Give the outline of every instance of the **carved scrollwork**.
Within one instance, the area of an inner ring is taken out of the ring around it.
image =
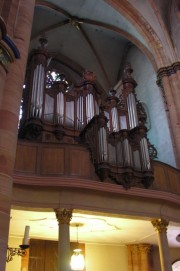
[[[109,169],[109,165],[106,163],[102,163],[100,164],[99,164],[95,166],[96,172],[98,175],[101,181],[104,181],[108,179],[109,174],[110,170]]]
[[[151,159],[156,159],[158,157],[158,153],[157,150],[154,145],[150,143],[149,139],[147,138],[149,153],[149,155]]]
[[[136,181],[134,175],[133,177],[133,173],[127,172],[128,173],[124,173],[122,179],[122,184],[125,189],[128,189],[133,186],[136,186]]]
[[[148,188],[152,185],[153,181],[153,177],[151,176],[145,176],[144,178],[143,176],[142,183],[145,188]]]
[[[147,114],[141,102],[138,100],[136,104],[137,107],[138,119],[140,125],[144,125],[145,127],[147,120]]]
[[[56,137],[59,141],[62,140],[65,134],[65,133],[62,126],[60,125],[56,125],[55,130],[55,135]]]
[[[169,223],[170,222],[164,219],[160,218],[159,219],[155,219],[151,220],[151,222],[157,232],[158,231],[160,233],[167,232],[167,228]]]
[[[69,224],[72,218],[72,211],[74,210],[70,209],[60,208],[59,209],[55,209],[56,217],[60,225],[61,224]]]
[[[41,135],[42,135],[43,127],[41,120],[37,119],[31,119],[27,121],[24,125],[23,133],[20,136],[23,138],[25,138],[29,140],[36,140],[40,139]]]

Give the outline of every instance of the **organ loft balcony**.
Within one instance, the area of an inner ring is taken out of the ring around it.
[[[40,177],[45,176],[56,178],[56,183],[62,179],[67,181],[72,178],[76,179],[110,183],[119,185],[126,189],[133,187],[148,188],[158,185],[154,181],[156,177],[156,172],[164,165],[152,160],[157,157],[157,152],[155,146],[148,140],[147,118],[146,112],[141,102],[137,99],[136,92],[137,82],[133,79],[131,66],[128,62],[125,67],[122,79],[122,87],[118,93],[112,88],[107,95],[98,87],[95,74],[90,71],[84,71],[80,81],[73,83],[69,77],[57,70],[48,68],[49,56],[44,42],[39,49],[33,50],[29,58],[25,87],[23,94],[22,113],[19,129],[19,137],[15,169],[17,180],[22,180],[21,174],[38,175],[42,182],[47,182]],[[166,166],[168,172],[170,168]]]

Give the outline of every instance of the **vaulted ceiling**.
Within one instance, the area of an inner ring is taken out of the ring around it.
[[[120,79],[129,48],[133,45],[138,44],[148,50],[148,45],[133,25],[122,15],[118,11],[114,9],[103,0],[96,1],[80,0],[75,1],[71,0],[65,1],[49,0],[47,1],[37,0],[35,9],[31,40],[30,49],[37,48],[39,38],[43,36],[47,38],[48,42],[47,48],[52,58],[49,65],[65,73],[71,81],[79,81],[84,70],[89,70],[94,72],[97,78],[97,82],[103,90],[108,91],[116,85]]]

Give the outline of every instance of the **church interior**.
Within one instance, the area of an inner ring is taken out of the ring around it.
[[[5,0],[0,3],[0,240],[0,271],[68,271],[72,270],[97,271],[180,271],[180,266],[180,29],[180,0],[174,0],[35,0],[27,1],[17,0]]]

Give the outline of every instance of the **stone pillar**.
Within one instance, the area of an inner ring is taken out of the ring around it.
[[[133,271],[133,265],[132,256],[131,245],[127,245],[128,255],[128,271]]]
[[[70,209],[57,209],[55,210],[57,219],[59,223],[59,231],[58,250],[58,271],[70,271],[70,262],[71,258],[70,247],[70,235],[69,226],[72,216],[72,210]]]
[[[6,71],[2,65],[0,65],[0,106],[1,104],[3,92],[4,87],[6,78]],[[0,54],[1,56],[1,51]]]
[[[134,270],[132,271],[137,271],[141,270],[141,261],[139,251],[139,245],[134,244],[126,246],[128,247],[128,269],[129,271]]]
[[[146,271],[150,271],[152,270],[151,265],[151,250],[152,246],[148,244],[140,244],[139,247],[141,262],[141,270]]]
[[[14,24],[14,37],[13,41],[16,45],[20,53],[21,57],[8,66],[5,58],[0,58],[0,78],[1,85],[0,86],[1,101],[0,106],[0,270],[4,271],[6,264],[6,257],[8,242],[10,216],[12,189],[13,182],[12,177],[14,166],[16,150],[17,140],[19,109],[21,98],[25,71],[30,37],[34,10],[35,0],[29,1],[19,1],[18,11],[14,8],[14,12],[18,12],[16,17],[16,24]],[[6,78],[1,68],[8,68],[8,72]],[[5,44],[3,42],[3,50],[6,51]],[[12,6],[11,12],[13,12],[13,7]]]
[[[172,271],[172,267],[170,257],[169,246],[168,248],[167,232],[168,222],[164,219],[153,219],[151,222],[157,232],[158,236],[158,240],[160,259],[161,267],[161,271]]]
[[[176,163],[177,168],[180,168],[180,106],[179,108],[180,100],[179,88],[180,84],[180,62],[177,62],[168,67],[161,68],[158,72],[158,79],[157,83],[161,88],[163,90],[165,99],[166,105],[168,111],[170,128],[172,137],[172,141],[175,155]]]

